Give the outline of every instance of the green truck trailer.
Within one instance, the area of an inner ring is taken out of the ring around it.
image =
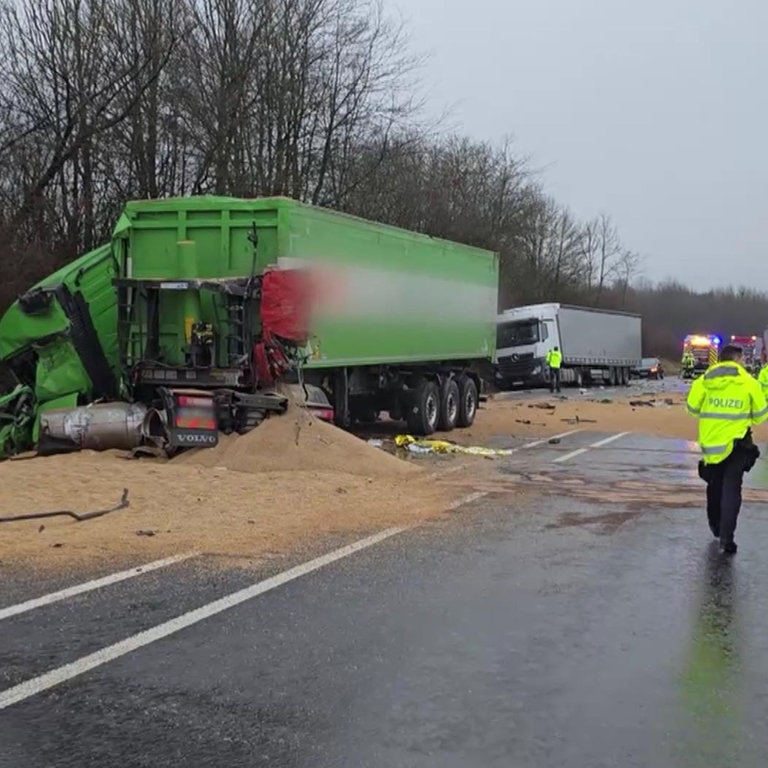
[[[473,423],[482,379],[494,355],[499,257],[494,253],[378,224],[284,198],[236,199],[216,196],[128,202],[109,243],[54,274],[19,299],[0,321],[0,359],[5,369],[5,394],[0,401],[0,455],[19,450],[49,430],[45,415],[97,401],[143,403],[156,426],[141,425],[145,436],[154,430],[173,448],[215,444],[219,430],[243,432],[257,424],[267,411],[284,409],[283,385],[298,387],[314,405],[341,426],[373,420],[384,410],[421,436]]]

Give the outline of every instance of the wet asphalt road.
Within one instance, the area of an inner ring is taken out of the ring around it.
[[[729,560],[713,549],[702,510],[692,500],[703,490],[695,476],[696,447],[681,441],[581,432],[518,452],[466,487],[485,494],[441,520],[408,530],[54,686],[0,709],[0,765],[4,768],[138,766],[439,767],[756,766],[764,766],[768,740],[765,717],[768,689],[768,462],[761,460],[749,478],[749,492],[737,536],[742,548]],[[297,562],[274,562],[261,573],[216,568],[192,560],[0,621],[0,708],[7,690],[292,566]],[[0,609],[66,585],[5,573]]]

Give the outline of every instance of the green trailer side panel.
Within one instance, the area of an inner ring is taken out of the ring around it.
[[[121,272],[129,277],[161,279],[242,277],[263,272],[269,266],[302,266],[321,271],[324,289],[313,312],[312,367],[491,358],[495,348],[495,320],[497,307],[498,257],[491,252],[436,239],[281,198],[246,200],[214,197],[128,202],[115,234],[116,253],[121,254]],[[183,359],[184,319],[191,309],[182,292],[164,292],[161,299],[161,355],[166,362],[179,363]],[[197,319],[212,323],[224,336],[228,331],[222,308],[209,294],[202,297]],[[251,240],[254,226],[259,240],[255,251]],[[133,349],[140,357],[140,340],[134,339]]]
[[[314,207],[299,206],[282,208],[278,228],[281,238],[280,267],[296,263],[322,266],[328,289],[315,312],[312,367],[384,363],[491,358],[495,350],[494,314],[497,306],[498,260],[494,253],[401,230]]]

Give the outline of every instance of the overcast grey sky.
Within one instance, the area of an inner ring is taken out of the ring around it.
[[[404,16],[415,50],[431,55],[422,73],[431,115],[450,107],[455,130],[486,140],[499,141],[511,133],[519,152],[530,156],[550,192],[583,218],[605,211],[612,215],[627,245],[645,256],[644,276],[656,280],[674,276],[697,290],[734,282],[768,290],[768,112],[766,78],[768,71],[768,0],[391,0],[384,1]]]

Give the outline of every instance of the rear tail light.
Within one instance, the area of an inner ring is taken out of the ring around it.
[[[203,397],[193,397],[184,395],[180,395],[176,397],[178,405],[184,407],[211,407],[213,402],[212,399]]]

